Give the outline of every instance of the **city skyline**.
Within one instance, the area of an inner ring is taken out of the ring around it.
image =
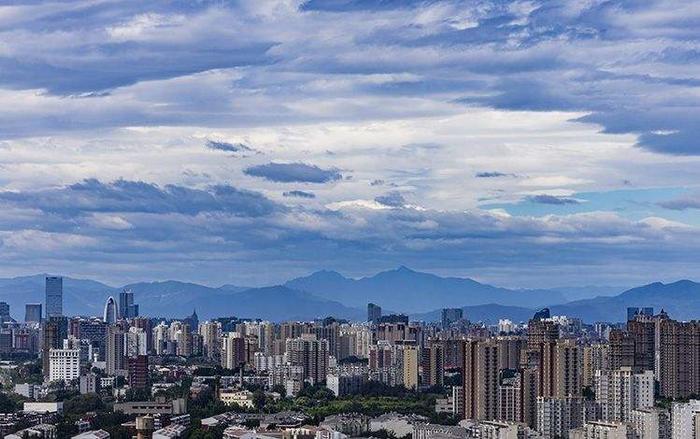
[[[18,2],[3,9],[3,73],[0,77],[0,137],[1,277],[46,271],[122,284],[142,279],[176,279],[213,284],[269,285],[325,268],[356,277],[402,265],[445,275],[468,276],[501,286],[534,288],[543,285],[631,285],[700,277],[696,256],[700,247],[698,199],[697,7],[693,2],[655,1],[546,2],[542,1],[342,1],[134,2]]]

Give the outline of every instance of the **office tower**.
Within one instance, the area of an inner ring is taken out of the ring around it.
[[[403,381],[405,388],[410,389],[417,390],[419,383],[419,351],[417,347],[412,345],[404,345],[402,354],[403,356]]]
[[[498,415],[498,381],[500,364],[499,346],[496,340],[469,340],[465,342],[463,377],[465,419],[488,420],[496,419]]]
[[[443,308],[441,314],[441,318],[442,328],[445,329],[449,328],[452,324],[458,322],[463,319],[463,310],[460,308]]]
[[[245,346],[245,338],[236,332],[229,332],[223,337],[221,345],[221,363],[222,367],[233,370],[238,368],[246,363]]]
[[[106,353],[105,357],[106,365],[105,369],[108,376],[113,376],[117,375],[126,376],[125,333],[119,326],[113,325],[108,325],[106,333]]]
[[[10,353],[13,349],[13,335],[11,329],[4,328],[0,330],[0,353]]]
[[[123,290],[119,296],[119,317],[125,319],[131,319],[139,316],[139,312],[138,305],[134,303],[134,297],[133,293],[129,290]]]
[[[586,403],[584,399],[580,397],[565,397],[561,398],[553,397],[537,397],[536,430],[546,438],[567,438],[571,430],[582,426],[587,418],[587,412]]]
[[[646,316],[650,317],[653,316],[653,307],[627,307],[627,321],[633,321],[638,316]]]
[[[119,317],[119,311],[118,306],[114,298],[111,295],[107,300],[104,307],[103,320],[107,325],[115,324]]]
[[[689,322],[679,322],[671,320],[662,320],[660,324],[659,373],[660,389],[660,396],[667,398],[687,398],[691,396],[700,394],[700,322],[695,321]]]
[[[673,439],[696,439],[700,434],[700,429],[696,428],[697,426],[698,415],[700,414],[700,400],[691,399],[687,402],[673,402],[671,410],[672,431],[671,435]]]
[[[40,323],[42,319],[42,304],[25,304],[25,322],[29,323],[32,322]]]
[[[42,363],[43,373],[46,378],[49,378],[50,370],[50,365],[49,361],[51,349],[60,349],[62,346],[62,342],[67,336],[67,319],[64,317],[58,317],[54,316],[49,318],[43,322],[42,331]]]
[[[583,350],[581,346],[577,345],[575,340],[569,339],[561,339],[554,342],[542,343],[540,353],[541,362],[540,373],[540,396],[564,397],[575,396],[580,396],[582,391],[582,372]]]
[[[373,303],[369,303],[367,307],[367,320],[368,322],[377,323],[379,319],[380,319],[382,315],[382,311],[381,307]]]
[[[105,361],[107,333],[107,326],[100,318],[94,318],[90,319],[82,319],[78,321],[79,333],[79,338],[88,340],[92,348],[93,356],[96,356],[98,361]]]
[[[533,316],[532,321],[536,321],[548,319],[551,317],[549,308],[543,308],[535,313]]]
[[[286,350],[288,362],[291,366],[299,366],[303,367],[303,379],[313,384],[319,383],[325,380],[328,366],[328,344],[327,340],[319,340],[313,335],[304,333],[301,337],[293,339],[286,340]]]
[[[595,391],[596,401],[601,408],[601,420],[629,422],[631,415],[631,411],[640,408],[652,407],[654,403],[654,373],[650,370],[635,374],[630,366],[618,369],[609,371],[597,371],[595,377]]]
[[[194,309],[192,314],[184,319],[183,319],[182,323],[188,325],[189,330],[192,331],[196,331],[199,326],[199,319],[197,314],[196,309]]]
[[[63,316],[63,278],[56,276],[47,276],[45,280],[46,310],[46,318]]]
[[[597,370],[609,370],[609,345],[607,344],[600,343],[583,347],[583,387],[592,387],[594,384],[594,378]]]
[[[148,355],[136,355],[138,356],[128,358],[128,381],[131,388],[136,389],[146,389],[148,386],[149,374]]]
[[[80,377],[80,349],[49,349],[49,381],[55,381],[60,380],[69,382]]]
[[[630,424],[634,439],[671,439],[671,420],[669,411],[665,409],[653,408],[642,408],[631,411]]]
[[[581,427],[573,430],[569,432],[569,439],[629,439],[630,433],[628,425],[623,423],[599,421],[589,421]]]
[[[0,321],[2,322],[6,322],[11,320],[10,313],[10,305],[6,302],[2,301],[4,302],[0,302]]]

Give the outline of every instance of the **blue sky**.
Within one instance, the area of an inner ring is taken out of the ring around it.
[[[692,1],[448,1],[280,0],[123,2],[78,0],[49,2],[18,1],[0,8],[0,276],[49,271],[116,282],[172,278],[209,283],[270,284],[320,269],[334,269],[356,277],[401,265],[442,274],[466,276],[505,286],[627,284],[700,277],[700,4]]]

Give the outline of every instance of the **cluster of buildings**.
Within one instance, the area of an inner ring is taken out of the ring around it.
[[[528,437],[590,439],[607,437],[688,439],[700,437],[700,401],[692,399],[700,394],[700,322],[678,322],[662,311],[656,315],[651,308],[629,308],[626,324],[597,323],[590,325],[564,316],[551,316],[545,308],[527,322],[515,323],[504,318],[493,326],[469,323],[461,309],[443,309],[439,323],[411,322],[404,314],[383,315],[379,305],[369,303],[366,322],[351,322],[330,318],[307,322],[274,322],[226,317],[200,322],[196,313],[178,321],[141,317],[132,292],[125,291],[107,300],[102,317],[64,317],[62,278],[47,276],[45,312],[42,316],[42,304],[27,304],[25,323],[12,321],[7,304],[0,303],[0,350],[39,355],[46,383],[60,381],[85,393],[96,393],[121,381],[125,387],[149,391],[153,394],[171,384],[150,381],[161,357],[198,357],[202,363],[217,366],[224,371],[211,381],[200,377],[193,381],[191,392],[212,391],[223,404],[251,409],[255,407],[254,395],[246,387],[252,384],[265,389],[268,398],[297,395],[307,385],[324,385],[339,397],[363,392],[367,385],[404,388],[418,392],[431,389],[445,394],[437,401],[436,410],[463,420],[455,429],[415,422],[405,427],[417,439],[438,439],[446,437]],[[177,401],[142,401],[114,406],[135,416],[177,416],[185,413]],[[46,392],[46,385],[18,383],[14,391],[39,400]],[[133,407],[157,407],[160,412],[140,412]],[[319,439],[333,436],[327,430],[318,430]],[[124,391],[115,389],[115,397]]]

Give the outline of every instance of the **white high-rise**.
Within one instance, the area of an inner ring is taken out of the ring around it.
[[[594,378],[595,386],[596,402],[600,405],[602,420],[609,421],[629,422],[631,411],[640,408],[652,407],[654,403],[654,378],[653,371],[645,371],[634,375],[630,367],[623,367],[616,370],[609,371],[603,370],[597,370]]]
[[[695,439],[700,434],[700,430],[696,432],[696,419],[700,413],[700,400],[690,400],[688,403],[674,402],[672,406],[672,414],[671,418],[672,424],[672,439]]]
[[[80,349],[49,349],[49,380],[52,381],[62,380],[67,382],[80,377]]]

